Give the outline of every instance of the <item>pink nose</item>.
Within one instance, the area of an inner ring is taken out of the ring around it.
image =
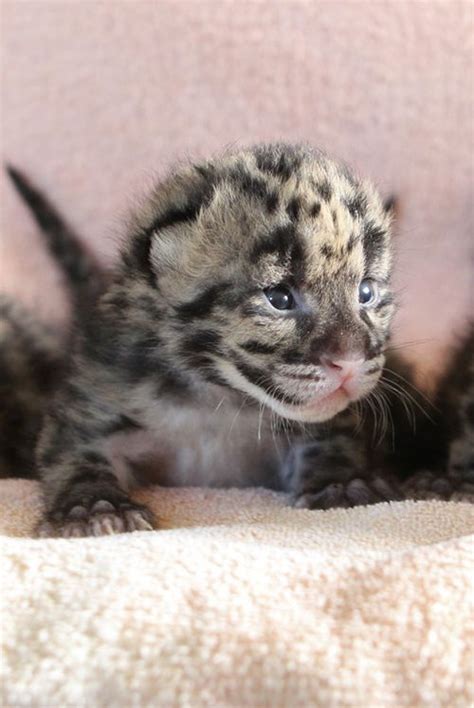
[[[327,370],[338,375],[342,381],[344,381],[351,378],[359,372],[365,360],[363,357],[357,358],[348,357],[344,358],[339,358],[328,356],[324,356],[320,358],[323,365]]]

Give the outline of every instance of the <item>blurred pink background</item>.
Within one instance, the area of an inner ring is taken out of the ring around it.
[[[427,377],[438,367],[448,342],[466,319],[472,303],[473,166],[473,6],[472,2],[374,1],[321,2],[282,0],[263,2],[204,0],[87,2],[75,1],[2,1],[2,157],[23,169],[44,189],[106,262],[115,256],[121,217],[154,176],[165,171],[174,160],[205,155],[231,144],[275,139],[306,140],[350,162],[359,172],[372,176],[385,194],[396,193],[400,201],[396,282],[402,302],[395,329],[396,341],[426,340],[406,349]],[[47,318],[62,318],[65,311],[59,276],[46,256],[32,222],[2,175],[2,221],[0,233],[0,289],[14,294]]]

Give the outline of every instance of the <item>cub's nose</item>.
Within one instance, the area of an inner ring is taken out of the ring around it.
[[[361,357],[357,354],[353,355],[348,354],[341,356],[323,355],[321,358],[321,363],[328,372],[339,377],[342,383],[350,379],[359,374],[365,361],[364,357]]]

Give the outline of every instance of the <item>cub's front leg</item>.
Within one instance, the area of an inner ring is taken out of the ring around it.
[[[371,468],[364,442],[356,438],[352,429],[343,425],[340,429],[334,429],[330,432],[316,434],[311,440],[295,444],[290,450],[282,471],[284,483],[287,490],[292,492],[295,506],[300,508],[317,509],[326,509],[334,507],[350,507],[400,499],[402,495],[396,484],[389,474],[374,472]]]
[[[52,414],[47,417],[37,452],[46,505],[46,517],[37,530],[41,536],[97,536],[137,530],[152,530],[154,523],[153,516],[147,508],[131,501],[126,488],[127,484],[124,474],[114,468],[104,452],[106,441],[112,434],[137,428],[133,421],[110,406],[100,405],[83,389],[80,396],[64,395],[56,404]]]

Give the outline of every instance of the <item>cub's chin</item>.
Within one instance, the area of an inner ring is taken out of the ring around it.
[[[326,394],[315,395],[303,403],[291,405],[269,397],[266,404],[282,417],[296,421],[312,423],[325,422],[343,411],[348,405],[369,395],[374,389],[378,380],[378,376],[376,381],[363,381],[347,383]]]
[[[329,420],[345,409],[352,400],[347,393],[342,387],[325,396],[315,398],[305,403],[297,405],[291,405],[272,399],[267,401],[267,405],[279,415],[284,418],[300,422],[317,423]]]

